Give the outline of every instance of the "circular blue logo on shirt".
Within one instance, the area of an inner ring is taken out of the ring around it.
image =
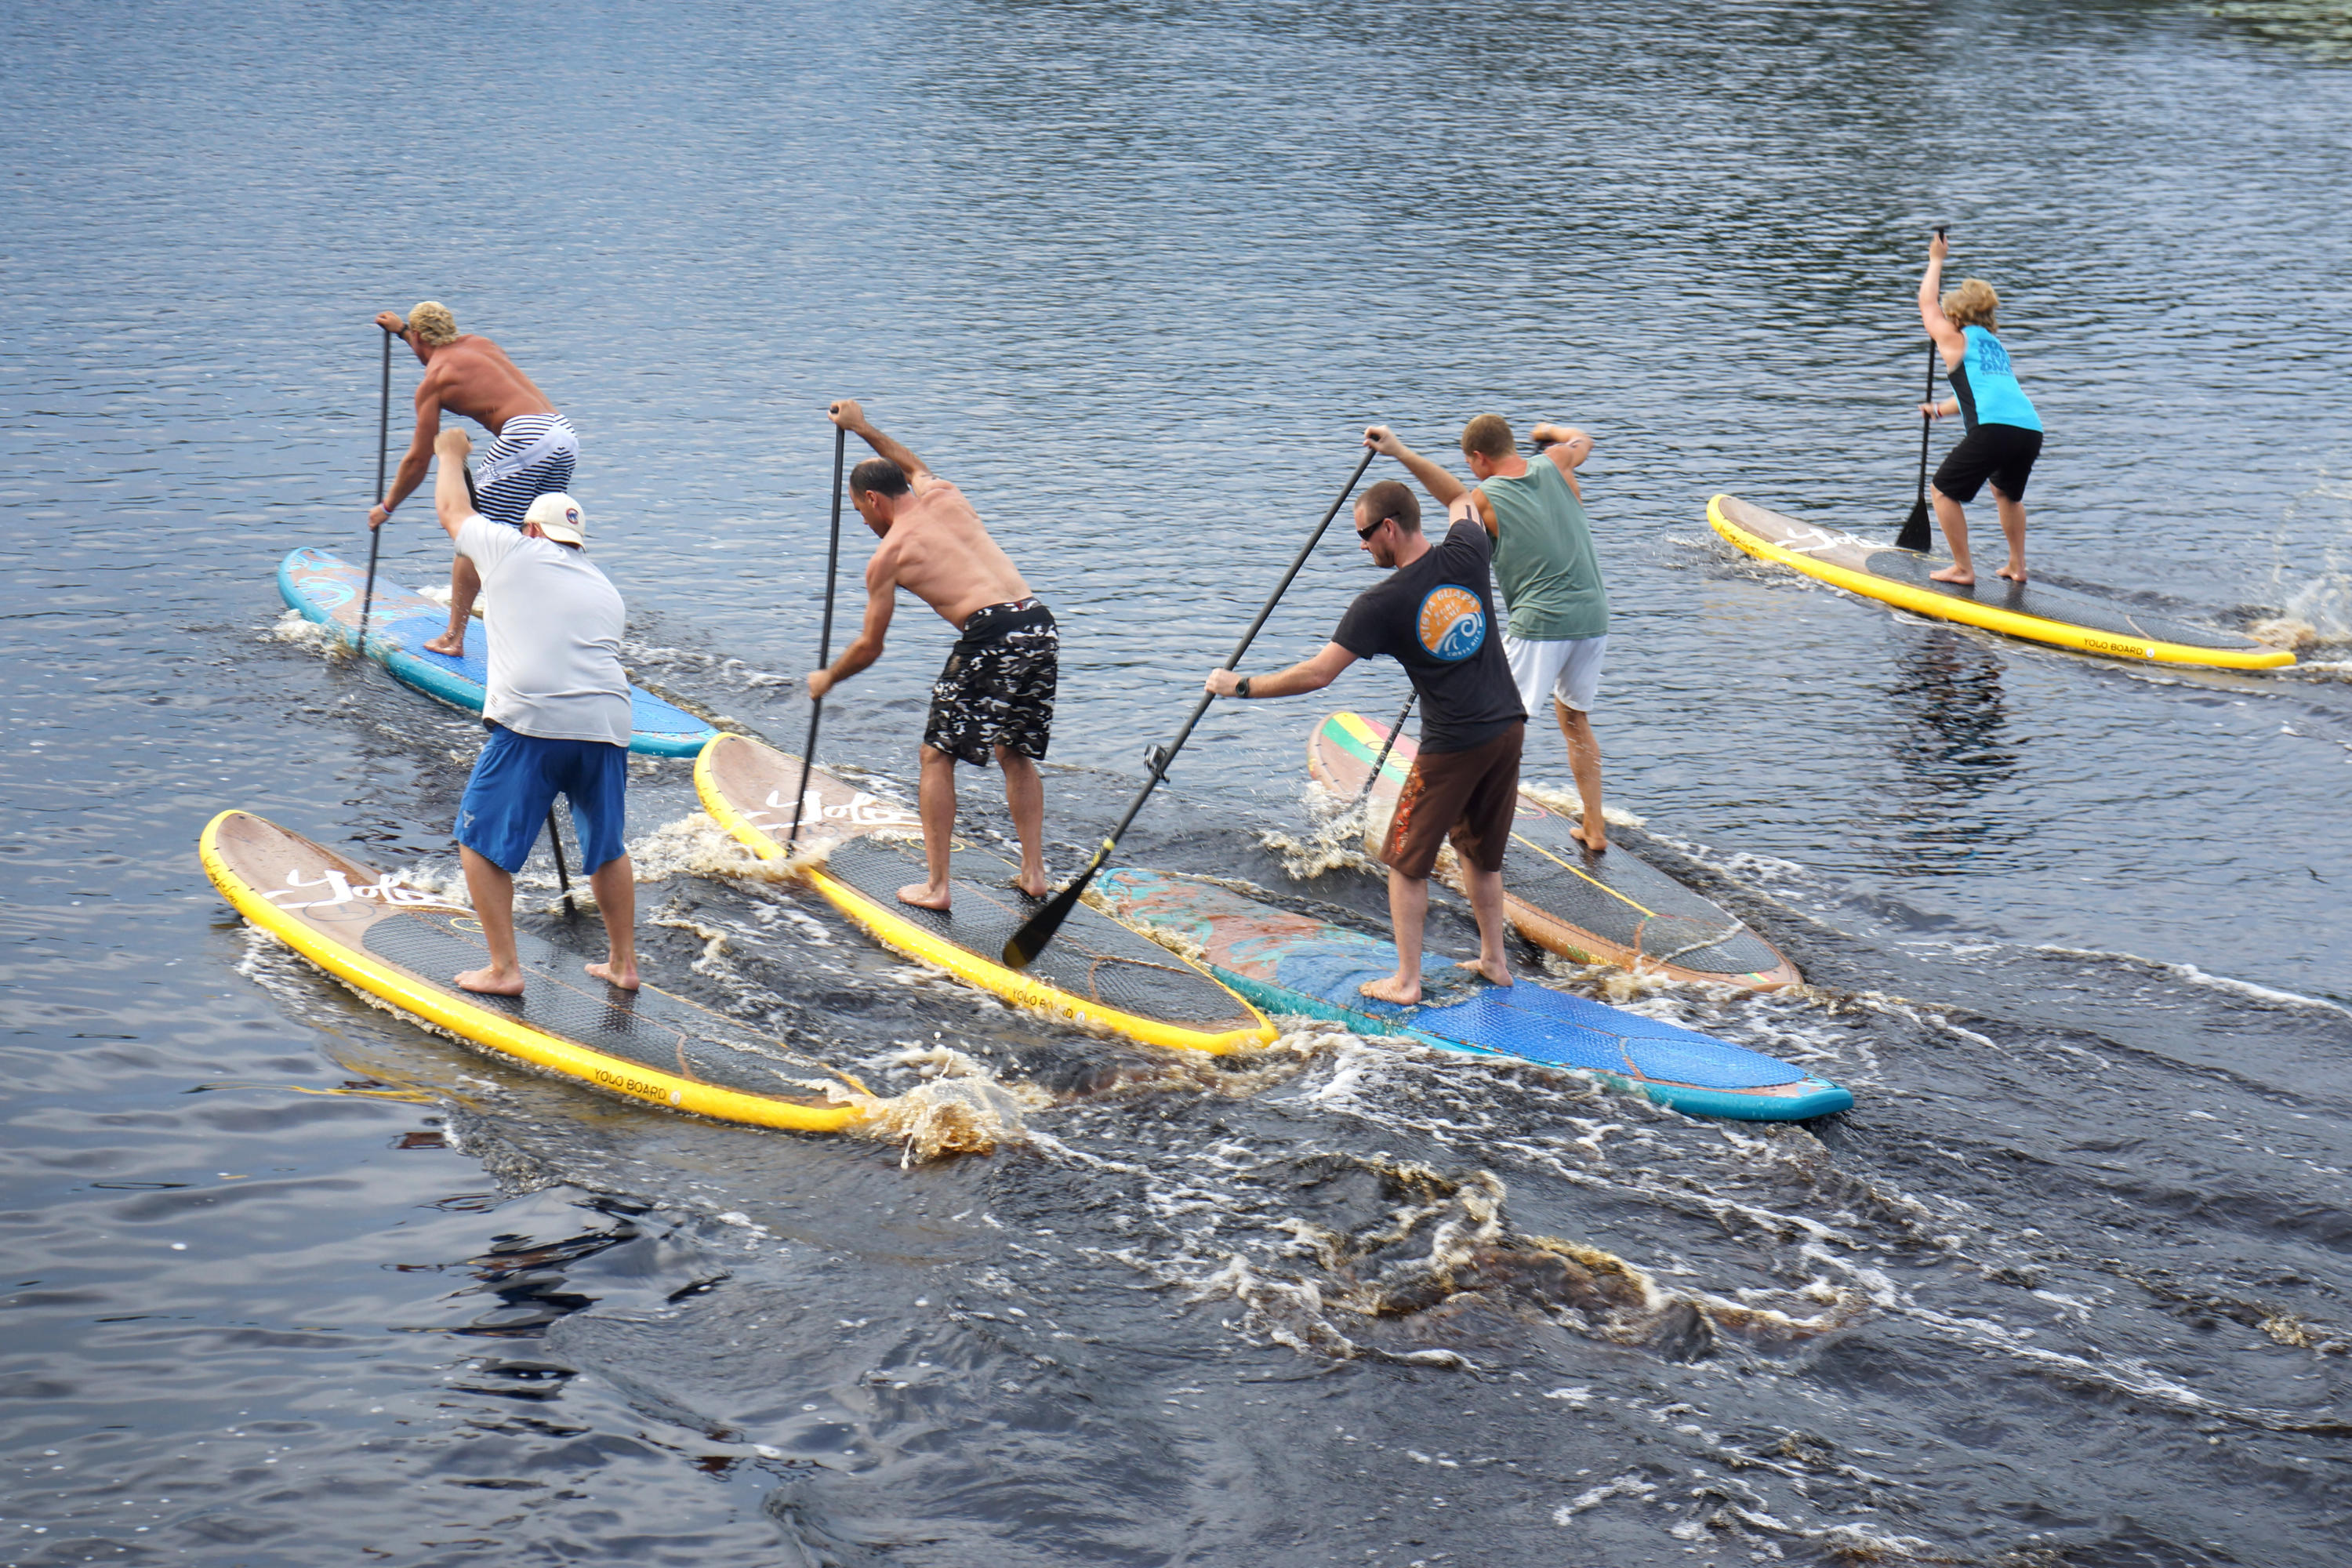
[[[1426,595],[1418,611],[1416,630],[1423,647],[1435,658],[1455,663],[1476,653],[1484,644],[1486,629],[1485,609],[1477,595],[1456,584],[1440,584]]]

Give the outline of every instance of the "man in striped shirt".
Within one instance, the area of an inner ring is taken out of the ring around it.
[[[451,310],[436,300],[416,304],[406,320],[387,310],[374,320],[383,330],[401,335],[425,368],[415,395],[417,424],[388,494],[369,514],[370,527],[381,527],[428,471],[443,409],[478,422],[494,436],[475,474],[476,509],[484,518],[520,531],[530,504],[541,495],[570,490],[579,446],[573,427],[492,340],[457,332]],[[460,553],[452,564],[449,630],[424,646],[432,651],[462,658],[467,623],[481,583],[472,560]]]

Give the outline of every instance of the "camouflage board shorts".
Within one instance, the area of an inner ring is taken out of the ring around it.
[[[976,610],[961,626],[960,638],[935,684],[923,743],[971,764],[986,766],[998,745],[1031,760],[1043,760],[1048,749],[1058,669],[1058,630],[1050,609],[1034,597]]]

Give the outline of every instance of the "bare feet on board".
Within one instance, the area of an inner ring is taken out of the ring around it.
[[[1959,585],[1974,585],[1975,579],[1972,570],[1952,565],[1928,574],[1930,581]]]
[[[1472,958],[1459,961],[1458,966],[1474,971],[1497,986],[1509,986],[1515,983],[1507,961],[1488,961],[1483,958]]]
[[[587,973],[620,989],[633,991],[641,987],[637,970],[634,963],[617,966],[609,960],[602,963],[592,963],[583,966]]]
[[[2012,582],[2021,584],[2027,581],[2027,572],[2021,563],[2013,562],[2000,570],[1996,575]]]
[[[1384,1001],[1402,1005],[1410,1005],[1420,1002],[1422,991],[1418,983],[1408,983],[1396,976],[1393,975],[1363,983],[1360,987],[1360,994],[1374,1000]]]
[[[1585,826],[1580,823],[1570,828],[1570,836],[1589,853],[1597,854],[1605,853],[1609,847],[1604,826],[1595,829],[1589,834]]]
[[[453,633],[446,633],[427,641],[422,646],[427,650],[453,658],[463,658],[464,643],[463,631]]]
[[[928,883],[905,885],[897,891],[898,900],[911,906],[946,912],[950,908],[951,891],[947,886],[935,887]]]
[[[464,990],[478,994],[510,996],[520,996],[525,991],[525,978],[519,969],[502,972],[494,967],[484,968],[460,973],[453,977],[453,983]]]

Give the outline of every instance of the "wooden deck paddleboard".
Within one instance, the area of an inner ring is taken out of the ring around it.
[[[367,655],[378,660],[394,679],[456,709],[479,715],[487,699],[487,631],[478,628],[469,633],[462,659],[426,649],[423,645],[446,629],[448,610],[415,591],[390,581],[379,572],[370,609]],[[348,647],[357,639],[366,570],[330,552],[307,547],[290,552],[278,567],[278,584],[283,600],[309,620],[334,628]],[[632,684],[631,752],[657,756],[694,756],[717,731],[710,724]]]
[[[877,1103],[855,1079],[704,1008],[648,985],[629,993],[586,975],[580,959],[526,931],[516,933],[527,986],[519,999],[482,995],[455,986],[454,974],[486,964],[488,955],[471,910],[401,882],[253,814],[230,809],[212,819],[200,839],[200,858],[214,884],[243,917],[326,971],[416,1017],[487,1048],[629,1098],[729,1121],[810,1131],[839,1131],[866,1118]]]
[[[1404,1035],[1443,1050],[1512,1058],[1590,1073],[1611,1085],[1689,1113],[1742,1120],[1801,1120],[1844,1110],[1854,1103],[1850,1091],[1793,1065],[1697,1032],[1524,981],[1496,987],[1475,973],[1433,955],[1425,964],[1423,1002],[1404,1007],[1362,996],[1361,983],[1394,973],[1394,946],[1317,917],[1279,909],[1215,884],[1160,872],[1114,867],[1095,884],[1115,912],[1201,945],[1209,972],[1268,1011],[1333,1019],[1363,1035]]]
[[[1723,494],[1709,501],[1708,520],[1718,533],[1748,554],[1786,566],[1841,588],[1925,616],[1952,621],[2042,644],[2123,659],[2249,670],[2282,668],[2295,663],[2294,654],[2239,634],[2157,615],[2114,599],[2033,581],[2018,584],[1986,574],[1968,586],[1934,582],[1928,574],[1948,562],[1798,521]]]
[[[901,903],[895,890],[926,877],[919,819],[913,813],[812,768],[803,818],[802,845],[831,845],[808,869],[809,880],[837,908],[886,946],[1025,1008],[1090,1024],[1148,1044],[1217,1053],[1269,1043],[1276,1031],[1255,1008],[1206,973],[1142,935],[1082,903],[1028,971],[1014,971],[1000,961],[1006,941],[1043,904],[1013,886],[1014,865],[961,841],[951,857],[952,909],[941,913]],[[801,761],[746,737],[722,734],[707,744],[696,765],[696,783],[705,807],[731,835],[763,859],[783,859],[802,772]]]
[[[1734,915],[1648,864],[1621,842],[1594,856],[1570,834],[1573,822],[1521,793],[1504,872],[1506,915],[1515,928],[1537,945],[1578,962],[1609,963],[1680,979],[1769,992],[1801,979],[1796,966]],[[1350,801],[1359,795],[1390,731],[1387,726],[1349,711],[1324,718],[1309,738],[1310,773],[1336,795]],[[1411,737],[1398,736],[1367,806],[1364,851],[1377,861],[1417,748]],[[1449,848],[1441,859],[1438,875],[1458,889],[1460,876]]]

